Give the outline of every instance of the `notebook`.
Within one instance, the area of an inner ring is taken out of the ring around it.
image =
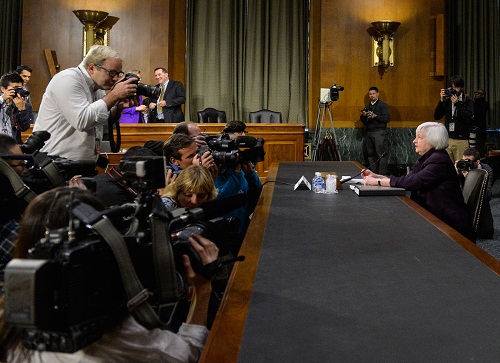
[[[406,190],[404,188],[392,187],[377,186],[363,185],[353,185],[353,189],[357,195],[362,196],[392,196],[405,195]]]

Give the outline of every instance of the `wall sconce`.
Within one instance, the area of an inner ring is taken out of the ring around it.
[[[372,37],[372,50],[373,66],[383,67],[386,73],[389,66],[394,66],[394,45],[393,36],[401,23],[389,20],[382,20],[371,23],[373,27],[368,30],[369,33]]]
[[[102,11],[90,10],[74,10],[73,12],[84,26],[82,45],[83,58],[94,44],[106,45],[109,46],[109,33],[114,24],[120,19],[113,16],[107,16],[110,14]]]

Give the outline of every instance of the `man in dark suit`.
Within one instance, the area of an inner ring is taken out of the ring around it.
[[[184,104],[186,99],[185,90],[181,82],[170,80],[167,70],[161,67],[155,68],[155,78],[158,82],[158,86],[162,88],[160,96],[156,102],[152,102],[148,105],[151,113],[150,122],[164,123],[176,123],[184,121],[184,115],[182,109],[182,104]]]
[[[387,171],[388,157],[381,157],[386,151],[385,138],[390,115],[390,111],[388,106],[386,103],[379,99],[379,91],[377,87],[370,87],[368,93],[370,101],[361,112],[360,119],[366,127],[366,133],[363,144],[363,149],[366,153],[366,161],[372,167],[372,171],[379,174],[386,175]]]

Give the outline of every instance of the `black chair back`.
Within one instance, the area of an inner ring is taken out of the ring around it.
[[[205,109],[197,112],[198,118],[198,123],[226,123],[226,115],[225,111],[218,110],[213,108],[207,108]]]
[[[468,172],[464,182],[462,192],[464,200],[467,205],[473,223],[474,231],[477,232],[482,209],[483,207],[483,203],[487,203],[485,196],[488,182],[488,172],[483,169],[473,169]]]
[[[250,124],[251,123],[282,123],[282,116],[281,112],[278,112],[265,109],[253,112],[250,112],[249,117]]]

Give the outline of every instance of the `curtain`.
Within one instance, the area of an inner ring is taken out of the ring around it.
[[[308,0],[188,0],[187,73],[186,87],[187,91],[186,114],[190,120],[197,120],[197,111],[210,107],[225,111],[229,120],[239,120],[247,122],[249,112],[259,110],[264,108],[282,112],[284,122],[305,123],[307,115],[307,22]]]
[[[497,85],[500,84],[500,48],[497,43],[500,38],[500,0],[447,0],[446,7],[448,57],[447,62],[448,76],[461,75],[465,81],[465,92],[473,98],[473,92],[478,88],[485,88],[490,107],[488,116],[490,128],[500,128],[500,118],[498,114],[500,110],[500,90]]]
[[[4,74],[15,69],[20,64],[21,56],[22,24],[22,14],[23,0],[0,0],[0,50],[0,70],[1,74]]]

